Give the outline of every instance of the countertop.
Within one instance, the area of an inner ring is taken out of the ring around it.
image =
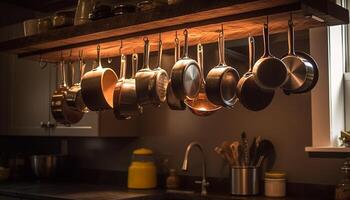
[[[169,191],[161,190],[129,190],[125,188],[120,188],[109,185],[76,184],[68,183],[52,183],[25,182],[21,183],[0,183],[0,200],[2,195],[21,199],[38,200],[198,200],[249,200],[276,200],[276,198],[269,198],[261,196],[252,196],[246,197],[232,196],[228,194],[219,194],[211,193],[206,196],[201,196],[200,194],[188,191],[167,190]],[[283,198],[277,198],[280,200],[311,200],[310,198],[290,197]],[[315,198],[315,200],[320,200],[320,198]]]

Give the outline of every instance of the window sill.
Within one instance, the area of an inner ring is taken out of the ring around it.
[[[318,146],[314,147],[305,147],[305,151],[308,152],[312,152],[329,153],[350,153],[350,147],[340,147],[324,146]]]

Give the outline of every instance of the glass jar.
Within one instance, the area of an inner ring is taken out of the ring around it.
[[[337,200],[349,200],[350,198],[350,159],[348,158],[344,163],[343,168],[342,166],[341,171],[343,174],[344,175],[342,180],[338,183],[336,187],[335,198]]]

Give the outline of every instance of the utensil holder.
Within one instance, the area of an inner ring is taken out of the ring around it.
[[[257,195],[259,192],[260,171],[260,170],[261,169],[254,166],[233,166],[235,167],[231,167],[230,173],[231,177],[231,194],[234,195]]]

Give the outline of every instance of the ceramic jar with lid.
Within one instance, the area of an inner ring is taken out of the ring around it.
[[[270,172],[266,172],[265,175],[265,196],[270,197],[282,197],[286,196],[286,173],[278,171],[272,171]]]

